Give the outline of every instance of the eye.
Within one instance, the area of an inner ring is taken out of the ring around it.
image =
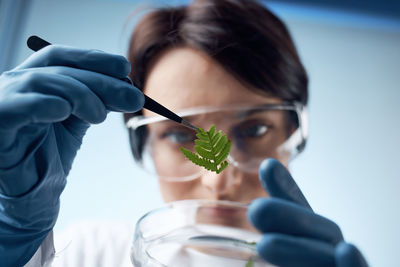
[[[235,127],[234,131],[236,135],[242,138],[256,138],[261,137],[267,133],[269,126],[263,123],[251,122],[247,122]]]
[[[195,136],[192,134],[183,130],[173,129],[175,130],[170,130],[162,134],[162,138],[166,138],[170,141],[175,144],[184,144],[190,142],[194,142]]]

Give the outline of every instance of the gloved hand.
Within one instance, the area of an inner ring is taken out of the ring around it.
[[[286,168],[275,159],[266,159],[260,166],[259,175],[263,186],[270,197],[257,199],[251,203],[248,213],[249,218],[256,228],[263,233],[262,239],[257,245],[257,249],[260,256],[270,263],[282,267],[309,267],[313,266],[336,267],[364,267],[368,266],[362,255],[355,246],[345,242],[340,229],[336,224],[328,219],[314,213],[307,201]]]
[[[30,259],[54,225],[59,211],[59,197],[63,189],[74,158],[81,144],[83,136],[91,123],[99,123],[105,120],[108,111],[134,112],[142,108],[144,101],[144,96],[138,89],[119,79],[127,76],[130,70],[130,64],[124,57],[95,50],[84,50],[52,45],[44,48],[34,54],[19,66],[12,70],[4,73],[0,76],[0,258],[1,266],[22,266]]]

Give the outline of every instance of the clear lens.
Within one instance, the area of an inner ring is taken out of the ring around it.
[[[131,252],[132,263],[136,266],[156,267],[161,266],[175,267],[220,266],[238,266],[242,267],[251,262],[254,267],[272,267],[257,255],[255,243],[261,239],[261,234],[251,226],[247,218],[247,206],[240,203],[225,201],[193,200],[186,200],[171,203],[166,207],[149,212],[139,220],[136,226]]]
[[[266,158],[275,158],[286,163],[298,151],[305,138],[301,125],[300,111],[295,105],[267,105],[258,107],[215,109],[206,109],[182,117],[194,125],[208,130],[213,123],[217,129],[222,131],[232,143],[232,147],[228,160],[235,167],[247,172],[257,172],[260,162]],[[180,146],[194,152],[196,132],[172,121],[161,119],[155,122],[148,118],[148,122],[131,128],[132,136],[146,131],[146,136],[137,144],[132,146],[142,147],[142,151],[138,152],[142,166],[148,171],[163,179],[191,179],[199,176],[205,170],[187,160],[180,150]]]

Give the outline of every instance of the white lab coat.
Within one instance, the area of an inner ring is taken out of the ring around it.
[[[46,267],[50,266],[59,267],[100,267],[104,266],[123,267],[131,267],[133,266],[130,260],[130,255],[131,243],[133,239],[134,226],[126,223],[108,222],[99,222],[87,221],[71,225],[64,231],[55,233],[51,232],[46,238],[38,250],[25,267]]]

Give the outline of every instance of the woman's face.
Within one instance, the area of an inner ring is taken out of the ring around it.
[[[260,95],[255,93],[247,88],[226,71],[217,63],[200,51],[186,47],[180,47],[165,51],[153,64],[148,75],[144,92],[150,97],[158,101],[171,110],[177,112],[184,109],[202,106],[231,106],[237,104],[257,105],[270,103],[277,104],[281,103],[280,99]],[[227,200],[248,203],[255,198],[267,196],[259,181],[257,172],[249,173],[236,168],[231,164],[219,174],[205,170],[198,178],[187,181],[169,181],[159,178],[159,186],[165,202],[187,199],[200,199]],[[222,130],[225,134],[224,124],[220,124],[216,121],[208,121],[208,125],[194,125],[207,129],[212,124],[216,125],[217,130]],[[168,159],[163,158],[162,152],[154,156],[160,158],[157,168],[168,168]],[[144,115],[153,115],[150,111],[143,109]],[[280,159],[286,166],[288,159]],[[285,133],[282,129],[281,138],[285,139]],[[283,124],[284,119],[279,117],[276,118]],[[153,126],[149,125],[150,132]],[[174,168],[170,172],[175,172]]]

